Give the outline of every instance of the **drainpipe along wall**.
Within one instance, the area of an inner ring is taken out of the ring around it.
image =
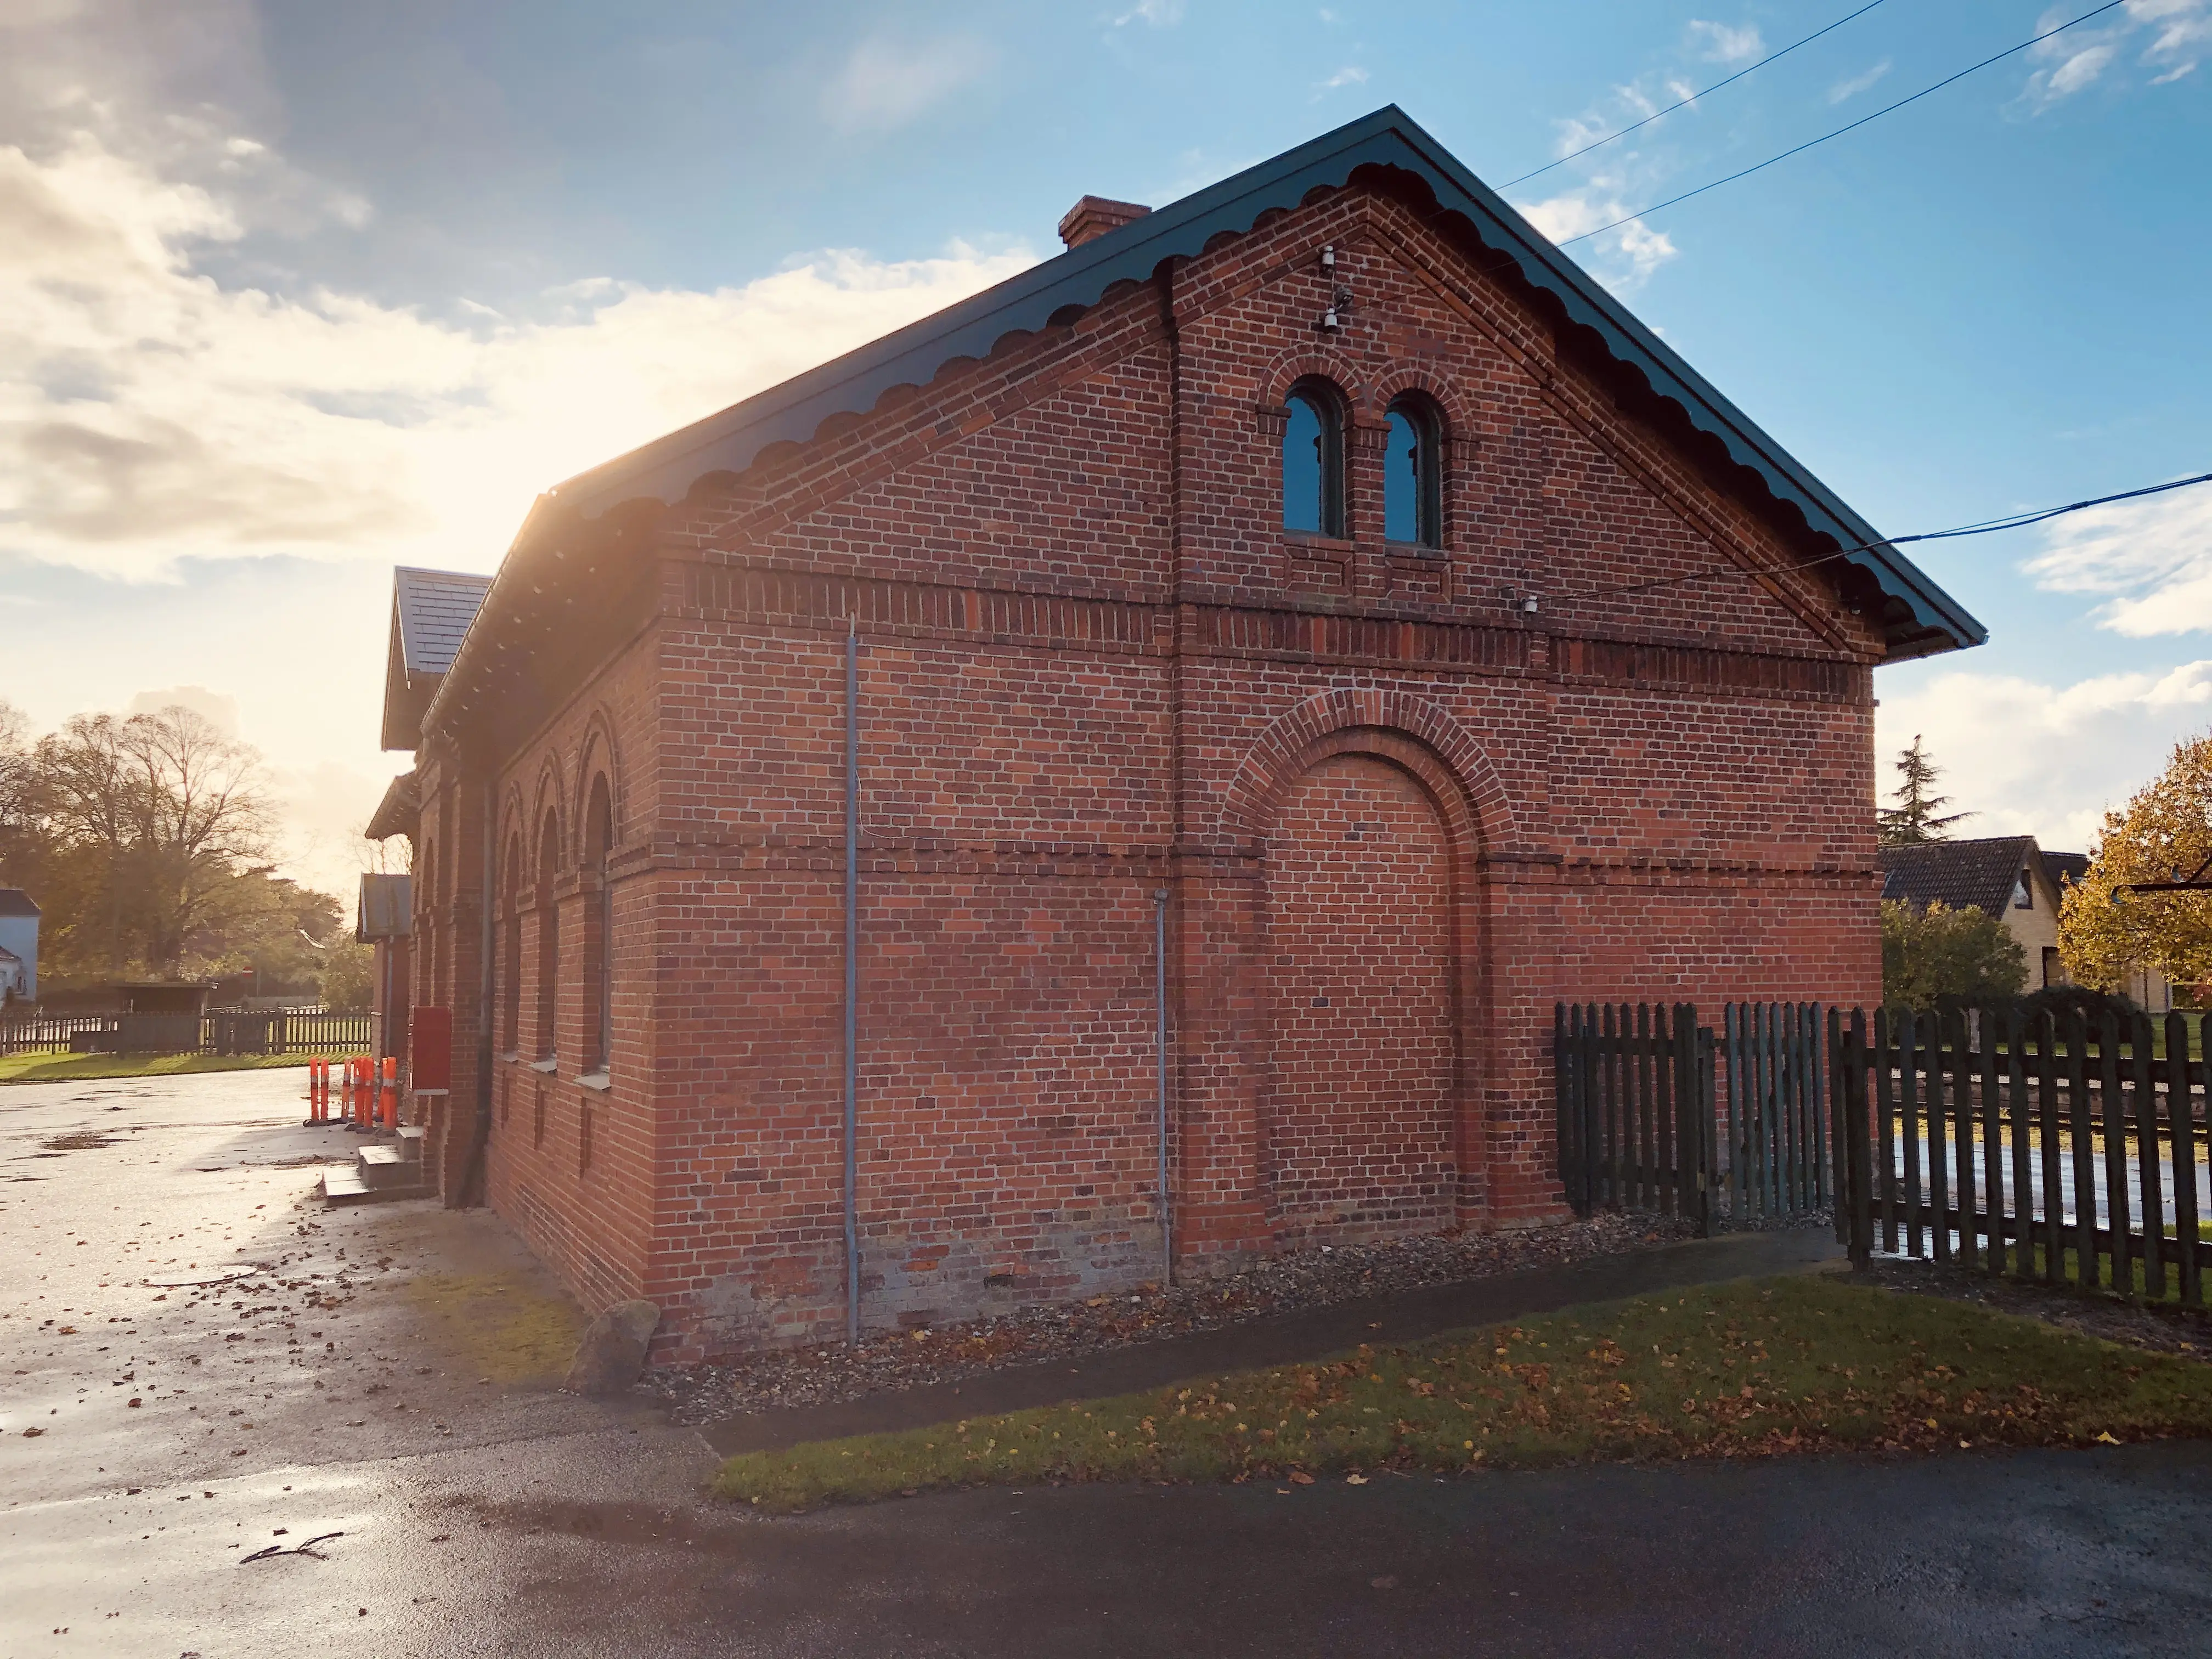
[[[449,1208],[483,1201],[481,1191],[483,1162],[493,1123],[493,1084],[492,1071],[494,982],[493,860],[495,854],[495,779],[487,778],[483,793],[483,819],[478,877],[479,966],[476,1054],[476,1121],[463,1177],[449,1188],[445,1199]]]
[[[858,1343],[860,1328],[860,1261],[857,1222],[857,1033],[859,924],[858,845],[859,829],[859,645],[856,618],[849,619],[845,653],[845,905],[843,1126],[843,1221],[847,1271],[846,1296],[848,1343]]]

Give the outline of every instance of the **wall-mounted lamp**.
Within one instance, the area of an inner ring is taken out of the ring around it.
[[[1334,273],[1336,268],[1336,260],[1335,251],[1333,245],[1324,246],[1320,254],[1320,269],[1326,273]]]

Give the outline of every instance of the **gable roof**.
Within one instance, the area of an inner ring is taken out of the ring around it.
[[[362,833],[368,840],[380,841],[397,836],[411,836],[416,832],[420,813],[420,788],[417,771],[412,769],[392,778]]]
[[[946,367],[985,357],[1008,335],[1038,331],[1096,305],[1115,283],[1148,281],[1166,261],[1197,257],[1216,235],[1247,233],[1263,213],[1297,208],[1313,190],[1346,185],[1359,169],[1385,169],[1414,181],[1446,215],[1590,337],[1780,504],[1835,550],[1856,549],[1835,561],[1864,574],[1881,597],[1879,618],[1893,660],[1981,644],[1987,630],[1611,295],[1399,108],[1393,105],[1091,240],[995,287],[564,482],[535,504],[516,541],[530,539],[533,520],[557,508],[594,518],[626,501],[647,498],[674,505],[708,475],[743,472],[770,444],[809,441],[832,416],[866,414],[893,387],[925,386]]]
[[[1881,848],[1877,861],[1885,873],[1883,900],[1907,900],[1919,908],[1937,901],[1949,908],[1977,908],[2000,918],[2010,906],[2016,882],[2023,870],[2037,866],[2043,859],[2032,836],[1939,842]],[[2045,871],[2055,891],[2057,883]]]
[[[14,887],[0,887],[0,916],[38,916],[42,914],[40,908],[24,889]]]
[[[458,653],[494,580],[489,576],[402,567],[396,568],[381,740],[384,749],[413,750],[419,741],[421,720]]]

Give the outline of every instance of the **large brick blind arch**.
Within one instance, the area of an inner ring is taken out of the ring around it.
[[[1348,729],[1316,742],[1278,794],[1266,842],[1261,955],[1267,1025],[1261,1148],[1270,1225],[1279,1243],[1296,1246],[1433,1231],[1455,1221],[1459,1185],[1455,1147],[1461,1092],[1462,896],[1455,841],[1432,764],[1417,746],[1388,732]]]
[[[1225,793],[1218,825],[1223,838],[1246,846],[1264,841],[1283,793],[1316,758],[1321,745],[1364,747],[1389,754],[1429,786],[1454,844],[1455,862],[1463,869],[1487,853],[1518,848],[1520,839],[1506,790],[1489,757],[1472,733],[1435,704],[1416,694],[1380,688],[1337,688],[1310,697],[1275,719],[1251,746]]]

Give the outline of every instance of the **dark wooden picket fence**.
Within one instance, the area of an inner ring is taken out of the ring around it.
[[[87,1014],[44,1017],[0,1023],[0,1053],[210,1053],[224,1054],[345,1055],[368,1052],[375,1042],[372,1014],[316,1010],[218,1011],[200,1014]]]
[[[2204,1065],[2189,1058],[2189,1023],[2176,1012],[2158,1027],[2146,1016],[2054,1014],[2013,1005],[1929,1015],[1854,1012],[1833,1041],[1839,1234],[1860,1263],[1878,1249],[2049,1282],[2106,1286],[2124,1294],[2202,1305],[2209,1244],[2199,1234],[2207,1197],[2200,1189],[2205,1135]]]
[[[1575,1209],[1639,1207],[1689,1215],[1710,1230],[1712,1116],[1712,1033],[1699,1028],[1691,1005],[1559,1005],[1555,1009],[1554,1050],[1560,1176]]]
[[[1833,1195],[1827,1149],[1831,1068],[1821,1006],[1814,1003],[1743,1003],[1724,1005],[1722,1052],[1725,1072],[1728,1156],[1724,1172],[1730,1215],[1742,1219],[1795,1218],[1824,1209]]]
[[[1820,1210],[1831,1200],[1826,1104],[1830,1076],[1820,1007],[1811,1004],[1764,1003],[1725,1005],[1721,1037],[1699,1024],[1693,1005],[1558,1005],[1555,1010],[1554,1071],[1559,1176],[1570,1203],[1584,1214],[1596,1208],[1644,1208],[1689,1217],[1706,1233],[1723,1213],[1737,1220],[1798,1216]]]

